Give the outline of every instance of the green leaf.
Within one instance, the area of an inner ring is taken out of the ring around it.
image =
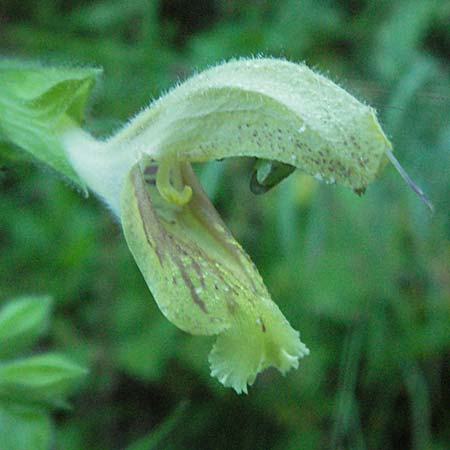
[[[258,373],[268,367],[274,366],[283,373],[298,365],[298,360],[309,352],[272,300],[259,274],[250,259],[230,233],[201,188],[189,164],[185,163],[172,166],[171,171],[174,195],[185,185],[190,185],[192,197],[189,202],[181,206],[169,203],[161,196],[154,177],[161,168],[150,162],[141,168],[137,164],[130,174],[123,193],[121,217],[127,243],[163,314],[178,327],[190,333],[205,335],[220,334],[210,356],[211,373],[226,386],[233,387],[238,393],[247,392],[247,385],[253,383]]]
[[[60,141],[60,137],[63,130],[81,123],[83,119],[83,111],[90,91],[100,70],[91,68],[57,68],[22,62],[14,60],[1,60],[0,65],[0,141],[13,144],[29,153],[42,162],[48,165],[78,185],[83,191],[87,192],[84,184],[73,169],[66,156]]]
[[[126,450],[154,450],[162,448],[166,448],[166,442],[175,428],[182,420],[186,413],[188,406],[188,402],[182,401],[175,409],[156,429],[151,431],[148,435],[138,440],[126,448]]]
[[[64,398],[73,390],[83,377],[87,374],[87,370],[72,362],[63,356],[55,354],[46,354],[0,364],[0,399],[6,399],[24,403],[30,403],[49,404],[55,406],[64,406]]]
[[[49,415],[41,409],[27,406],[7,403],[0,403],[0,445],[2,449],[9,450],[48,450],[51,448],[52,434],[52,427]]]
[[[154,320],[152,323],[140,330],[130,336],[123,336],[112,349],[113,358],[117,365],[128,373],[136,377],[142,378],[146,380],[155,381],[161,377],[167,362],[177,344],[177,330],[164,320]],[[156,342],[159,341],[164,342],[164,345],[156,345],[149,349],[149,342]]]
[[[51,298],[47,296],[41,297],[26,297],[8,302],[0,311],[0,358],[4,358],[18,353],[30,346],[37,338],[45,332],[49,324],[50,311],[52,302]]]

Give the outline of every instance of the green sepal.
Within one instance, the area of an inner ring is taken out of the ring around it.
[[[33,343],[35,339],[44,333],[48,327],[52,301],[51,297],[45,296],[27,297],[16,299],[7,303],[0,311],[0,358],[4,358],[18,353],[25,349]]]
[[[0,64],[0,141],[6,142],[26,151],[42,162],[48,165],[77,185],[87,195],[87,187],[71,166],[60,141],[61,135],[67,128],[77,126],[83,121],[83,113],[89,94],[100,71],[95,68],[67,68],[46,67],[42,65],[22,62],[14,60],[2,60]]]
[[[284,373],[289,369],[298,365],[298,359],[307,354],[307,349],[272,300],[256,268],[248,256],[230,233],[201,188],[189,164],[173,162],[171,169],[172,188],[178,192],[188,185],[193,192],[189,202],[183,204],[169,203],[161,196],[157,180],[158,165],[154,162],[134,166],[125,183],[121,206],[121,220],[128,245],[162,313],[179,328],[192,334],[208,335],[219,334],[210,356],[211,373],[226,386],[233,387],[238,393],[247,392],[247,385],[251,385],[260,371],[272,366]]]

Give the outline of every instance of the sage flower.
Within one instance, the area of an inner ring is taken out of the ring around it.
[[[297,368],[299,360],[309,352],[271,297],[252,261],[234,238],[205,194],[192,169],[190,164],[231,157],[257,157],[260,163],[252,181],[253,190],[263,192],[295,169],[300,169],[325,182],[342,184],[360,194],[379,174],[390,159],[394,161],[391,144],[383,132],[372,108],[361,103],[337,85],[303,65],[275,59],[259,58],[232,61],[216,66],[194,76],[151,104],[109,139],[100,141],[81,129],[82,109],[97,72],[87,69],[59,70],[49,68],[0,65],[0,113],[0,139],[22,147],[66,176],[84,190],[88,188],[100,196],[121,222],[127,243],[162,313],[178,328],[195,335],[218,335],[209,357],[211,372],[223,385],[231,387],[238,393],[245,392],[262,370],[272,366],[284,374],[292,368]],[[24,95],[10,71],[21,74],[28,84]]]

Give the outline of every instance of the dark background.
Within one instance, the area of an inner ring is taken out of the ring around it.
[[[272,369],[258,377],[248,396],[239,396],[210,377],[207,358],[213,339],[188,336],[167,322],[159,312],[127,248],[119,226],[95,197],[85,200],[54,174],[19,157],[16,162],[0,158],[0,301],[23,294],[48,292],[57,300],[49,336],[34,350],[57,349],[90,368],[90,374],[72,399],[73,410],[55,413],[57,449],[122,449],[165,424],[168,431],[158,445],[163,449],[421,449],[444,450],[450,441],[449,385],[450,323],[450,244],[449,240],[450,96],[449,65],[450,31],[450,2],[443,0],[316,1],[312,0],[106,1],[1,1],[0,6],[0,55],[38,59],[47,63],[102,67],[105,71],[90,104],[87,127],[98,136],[105,136],[179,80],[207,66],[232,57],[264,54],[304,61],[378,109],[380,121],[392,141],[399,160],[431,198],[437,211],[433,217],[390,166],[361,199],[343,188],[322,185],[298,171],[266,196],[256,197],[249,192],[250,162],[236,161],[209,164],[198,168],[205,188],[228,225],[258,266],[274,299],[312,352],[284,378]],[[176,408],[176,425],[165,422]]]

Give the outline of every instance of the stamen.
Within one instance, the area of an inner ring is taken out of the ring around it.
[[[414,192],[418,195],[428,208],[432,214],[434,212],[434,207],[433,205],[425,193],[421,189],[420,187],[415,184],[415,183],[409,176],[389,149],[386,149],[386,154],[393,165],[398,172],[401,176]]]
[[[170,162],[166,161],[161,161],[159,164],[157,173],[156,174],[156,186],[161,196],[169,203],[174,204],[178,206],[182,206],[186,204],[191,200],[192,194],[192,188],[189,186],[184,186],[181,192],[175,189],[171,183],[170,178],[171,171],[171,167]]]

